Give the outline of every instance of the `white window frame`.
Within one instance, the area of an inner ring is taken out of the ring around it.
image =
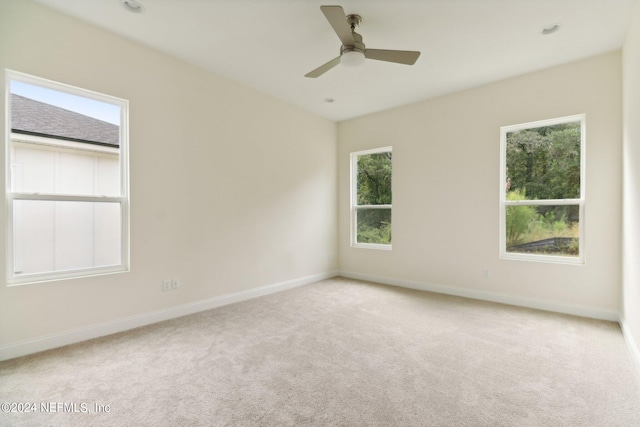
[[[392,250],[392,244],[384,244],[362,243],[357,242],[357,209],[392,209],[392,204],[378,205],[357,205],[357,193],[358,157],[365,155],[387,152],[392,152],[392,146],[378,148],[355,152],[350,153],[351,168],[350,169],[351,182],[350,197],[350,209],[351,213],[350,218],[350,232],[351,246],[357,248],[385,250]]]
[[[500,258],[504,259],[553,263],[574,264],[585,264],[585,187],[586,179],[585,175],[586,157],[586,113],[569,116],[508,126],[501,127],[500,144]],[[575,199],[556,199],[512,201],[506,200],[506,155],[507,133],[527,129],[557,125],[571,122],[580,122],[581,141],[580,162],[580,197]],[[551,205],[579,205],[579,253],[578,257],[555,255],[531,254],[507,252],[506,243],[506,206],[525,206]]]
[[[82,277],[86,277],[130,271],[130,218],[128,136],[129,108],[127,100],[11,70],[5,69],[5,180],[6,231],[6,282],[7,286],[44,282]],[[11,164],[12,160],[11,148],[12,144],[11,121],[11,100],[10,81],[18,81],[76,95],[91,99],[116,105],[120,107],[119,159],[120,163],[120,197],[102,196],[90,196],[12,192]],[[13,205],[15,200],[64,201],[105,203],[115,203],[120,205],[121,233],[120,264],[114,265],[50,272],[16,275],[14,269],[15,256],[14,251],[14,232],[13,228],[14,218]]]

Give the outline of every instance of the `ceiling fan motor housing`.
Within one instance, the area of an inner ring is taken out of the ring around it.
[[[347,23],[351,29],[354,41],[354,45],[342,45],[341,47],[340,54],[353,51],[363,53],[363,55],[365,50],[365,46],[362,40],[362,36],[354,31],[362,21],[361,16],[356,14],[351,14],[346,16]]]
[[[341,56],[342,54],[347,52],[354,51],[362,53],[364,53],[365,49],[365,45],[362,41],[362,37],[360,34],[353,32],[354,44],[352,45],[342,45],[340,51]]]

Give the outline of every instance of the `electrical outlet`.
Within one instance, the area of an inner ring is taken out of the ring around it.
[[[167,291],[171,290],[172,284],[172,280],[170,279],[164,279],[162,283],[162,289],[163,291]]]
[[[490,270],[488,268],[484,268],[482,273],[483,277],[488,278],[490,277]]]
[[[171,282],[171,287],[174,289],[176,289],[180,287],[180,278],[178,277],[174,277]]]

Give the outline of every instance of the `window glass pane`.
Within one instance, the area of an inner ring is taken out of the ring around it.
[[[386,244],[391,244],[391,209],[382,208],[378,209],[356,208],[357,228],[357,243]]]
[[[120,106],[35,85],[12,80],[10,84],[11,96],[11,130],[12,134],[11,157],[12,176],[11,190],[17,192],[102,196],[120,196]]]
[[[121,212],[119,203],[24,200],[14,200],[13,208],[14,212],[14,267],[16,275],[51,272],[117,265],[121,264]]]
[[[6,70],[8,99],[7,122],[11,137],[6,141],[6,168],[9,173],[7,187],[11,204],[7,224],[9,228],[7,284],[14,284],[109,272],[128,271],[128,209],[122,209],[128,202],[127,133],[128,101],[118,98],[13,71]]]
[[[581,121],[527,129],[506,133],[506,181],[507,199],[511,198],[509,193],[516,192],[514,196],[530,200],[553,199],[567,199],[580,198],[581,146]]]
[[[519,253],[570,256],[579,256],[579,205],[558,205],[554,206],[540,205],[532,205],[530,206],[506,206],[506,247],[508,253]]]
[[[368,154],[358,156],[357,165],[357,205],[371,205],[392,204],[391,186],[392,168],[392,152],[383,152],[381,153]]]

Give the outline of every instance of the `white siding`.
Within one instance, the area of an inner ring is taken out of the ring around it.
[[[81,202],[24,201],[15,201],[14,252],[16,271],[24,274],[84,268],[117,264],[120,260],[120,216],[119,205]],[[46,193],[101,196],[117,194],[119,186],[119,164],[118,155],[114,153],[90,151],[42,145],[22,141],[13,143],[13,190],[21,192]]]

